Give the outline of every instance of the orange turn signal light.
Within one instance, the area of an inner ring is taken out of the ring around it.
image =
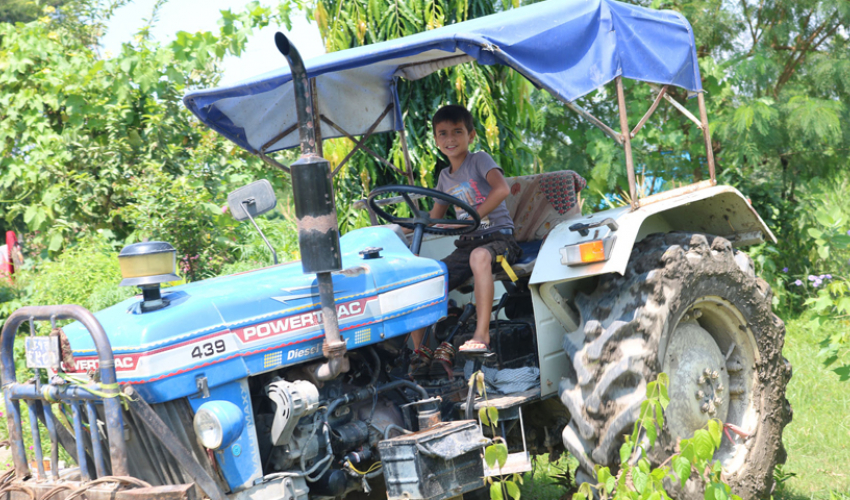
[[[579,244],[581,263],[589,263],[602,261],[606,260],[603,242],[602,240],[596,240],[590,242]]]

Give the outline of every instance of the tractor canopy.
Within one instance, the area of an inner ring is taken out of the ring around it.
[[[538,87],[545,89],[561,100],[570,102],[606,84],[619,76],[645,82],[677,86],[694,93],[702,91],[693,31],[687,20],[680,13],[647,9],[609,0],[552,0],[448,26],[398,39],[331,53],[306,61],[307,76],[314,79],[322,115],[354,136],[366,133],[381,112],[392,108],[374,128],[373,133],[402,130],[403,125],[396,87],[397,77],[415,81],[441,69],[473,60],[485,65],[504,64],[516,70]],[[266,153],[298,146],[298,134],[287,134],[297,123],[291,71],[281,56],[278,69],[229,87],[192,92],[184,97],[184,103],[204,123],[251,153]],[[323,139],[343,136],[338,129],[322,122],[320,132]]]

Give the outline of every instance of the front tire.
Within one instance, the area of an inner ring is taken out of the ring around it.
[[[783,429],[791,419],[791,409],[784,390],[791,374],[790,366],[781,354],[785,331],[783,322],[771,312],[771,287],[754,275],[752,263],[745,254],[734,251],[727,239],[699,234],[672,233],[652,235],[636,244],[625,275],[602,275],[595,292],[575,298],[583,321],[576,332],[565,335],[564,348],[572,362],[573,372],[560,383],[560,397],[571,413],[571,420],[562,433],[565,446],[580,462],[578,480],[594,482],[594,465],[618,468],[620,444],[631,431],[645,397],[646,385],[664,371],[670,376],[670,399],[662,434],[648,457],[657,465],[672,453],[679,438],[689,438],[712,417],[735,425],[750,434],[750,438],[736,438],[733,444],[725,435],[715,456],[724,466],[723,478],[732,488],[732,492],[748,500],[768,495],[772,491],[774,466],[786,459],[781,439]],[[684,489],[670,491],[680,498],[703,499],[702,486],[694,474]]]

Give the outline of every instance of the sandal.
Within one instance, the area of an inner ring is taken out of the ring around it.
[[[469,354],[490,354],[489,345],[482,342],[470,339],[465,342],[458,350],[459,352]]]

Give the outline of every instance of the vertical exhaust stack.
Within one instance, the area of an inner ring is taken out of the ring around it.
[[[303,272],[317,274],[318,286],[321,303],[323,325],[325,333],[323,352],[328,361],[315,367],[314,374],[318,380],[330,380],[339,375],[346,367],[346,345],[339,331],[331,272],[342,269],[338,222],[336,214],[331,171],[329,162],[316,154],[317,149],[315,127],[320,125],[313,122],[311,88],[303,62],[297,50],[283,34],[279,32],[275,34],[275,42],[278,49],[287,60],[291,70],[294,89],[301,146],[301,157],[290,166]]]

